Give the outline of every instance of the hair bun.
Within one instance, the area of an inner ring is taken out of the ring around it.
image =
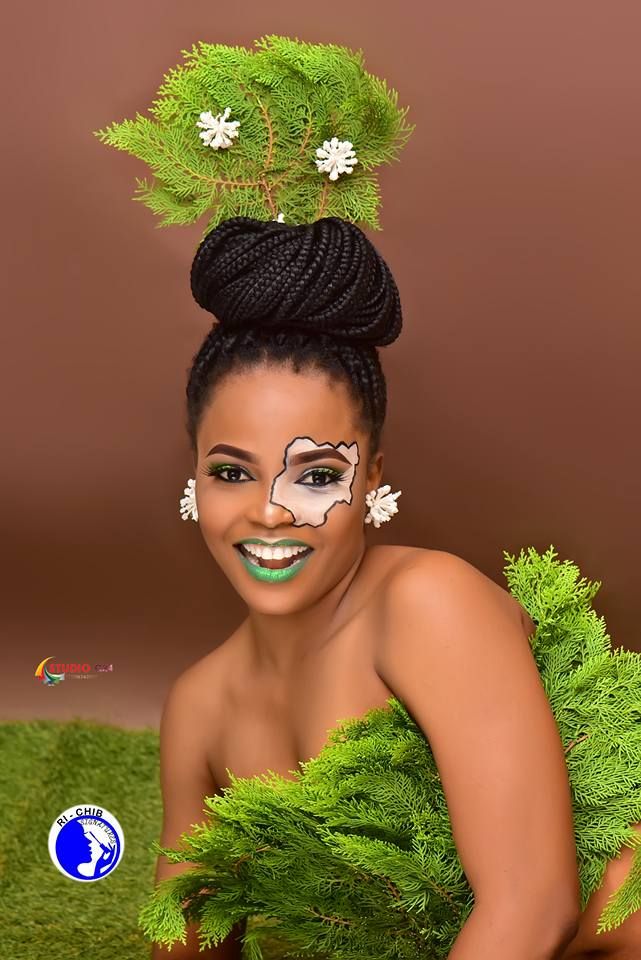
[[[328,334],[337,338],[383,346],[395,340],[401,331],[402,319],[399,293],[390,269],[366,235],[354,223],[335,217],[327,217],[306,224],[292,225],[243,217],[235,217],[224,221],[210,232],[200,243],[191,268],[191,289],[196,302],[214,315],[225,328],[236,331],[249,326],[290,327]]]

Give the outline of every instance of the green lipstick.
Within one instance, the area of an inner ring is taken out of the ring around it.
[[[258,581],[272,583],[280,583],[291,579],[302,569],[313,552],[310,547],[310,552],[300,558],[294,559],[290,565],[278,569],[265,567],[253,562],[238,548],[237,551],[247,571]],[[284,540],[269,545],[274,546],[295,545],[304,546],[309,546],[299,541]],[[240,543],[266,543],[258,539],[253,538],[240,541]]]

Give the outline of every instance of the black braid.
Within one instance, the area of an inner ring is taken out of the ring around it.
[[[219,321],[209,333],[193,361],[187,387],[187,427],[193,454],[197,453],[196,436],[202,414],[215,384],[232,370],[240,371],[264,362],[292,366],[296,372],[313,367],[346,384],[358,408],[360,424],[369,437],[371,456],[379,449],[387,402],[386,384],[376,348],[391,343],[400,333],[402,322],[400,299],[391,271],[371,242],[354,223],[331,217],[296,226],[238,217],[226,220],[208,234],[198,248],[191,269],[191,290],[198,304],[215,315]]]

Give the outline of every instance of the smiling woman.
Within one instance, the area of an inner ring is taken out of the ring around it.
[[[536,660],[528,641],[536,627],[525,605],[461,558],[412,546],[367,546],[364,529],[392,518],[400,493],[383,484],[382,434],[388,395],[377,348],[393,343],[402,330],[399,292],[387,263],[357,223],[377,227],[375,166],[391,159],[409,132],[393,91],[364,71],[361,56],[341,48],[268,37],[257,56],[241,49],[202,44],[193,69],[171,73],[154,108],[160,123],[126,123],[106,140],[145,157],[166,145],[158,163],[165,180],[146,200],[183,222],[217,196],[216,209],[191,267],[191,294],[216,320],[193,359],[187,385],[187,427],[195,468],[181,512],[196,521],[210,553],[247,607],[247,617],[227,640],[177,679],[165,704],[161,729],[161,772],[165,813],[156,879],[174,877],[175,902],[158,893],[140,920],[156,941],[153,957],[198,958],[197,920],[214,957],[238,957],[241,943],[258,939],[244,924],[258,902],[290,938],[290,949],[341,957],[473,960],[552,960],[574,944],[576,960],[615,942],[598,936],[585,894],[595,888],[595,860],[579,875],[574,834],[613,856],[641,817],[641,744],[632,699],[641,688],[640,663],[630,663],[626,686],[613,684],[615,729],[579,731],[566,748],[558,732],[563,717],[612,677],[613,657],[599,662],[606,675],[584,671],[576,685],[562,686],[552,708],[543,685],[546,657]],[[329,778],[288,806],[278,782],[261,794],[265,806],[247,815],[259,785],[241,795],[241,814],[232,806],[235,783],[270,772],[286,779],[312,757],[324,761],[328,735],[341,719],[361,717],[399,697],[415,716],[419,743],[388,727],[359,754],[357,744],[344,743],[347,768],[327,801]],[[577,587],[543,626],[565,624],[550,658],[557,675],[596,647]],[[186,874],[187,853],[174,847],[203,811],[204,798],[229,791],[232,826],[191,838],[207,873]],[[574,823],[567,749],[597,765],[605,783],[593,819]],[[638,930],[620,924],[622,909],[633,914],[641,883],[634,880],[614,912],[624,950],[638,948]],[[221,113],[193,112],[203,90],[219,92]],[[625,767],[624,793],[613,793],[612,755]],[[450,818],[459,864],[444,859]],[[422,790],[437,785],[445,795],[432,811]],[[184,950],[165,951],[184,931],[182,908],[189,925]],[[361,801],[366,790],[380,802],[374,814]],[[257,896],[261,865],[271,898]],[[436,766],[430,767],[422,750],[432,742]],[[185,162],[169,168],[182,142]],[[389,838],[405,831],[395,851]],[[341,805],[353,789],[355,807]],[[593,834],[606,824],[606,841]],[[424,782],[411,786],[418,769]]]

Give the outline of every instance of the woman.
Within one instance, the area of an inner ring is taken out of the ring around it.
[[[230,785],[229,771],[246,778],[270,770],[286,775],[321,750],[340,718],[358,716],[396,696],[407,705],[432,746],[448,801],[456,844],[477,903],[450,953],[452,960],[541,957],[586,960],[596,955],[626,960],[641,948],[641,912],[610,933],[595,934],[596,921],[610,893],[620,885],[630,865],[630,849],[609,865],[602,884],[581,915],[569,787],[562,744],[527,641],[535,624],[516,599],[460,557],[434,549],[365,545],[366,495],[383,481],[382,433],[387,389],[375,346],[392,342],[402,328],[398,291],[387,265],[357,226],[331,217],[295,227],[237,217],[221,224],[202,241],[192,267],[192,290],[198,303],[219,318],[195,358],[188,385],[188,426],[195,466],[195,500],[191,509],[211,554],[248,607],[248,616],[230,638],[179,677],[168,698],[161,727],[162,775],[165,815],[162,844],[171,846],[202,814],[203,798]],[[240,945],[234,936],[212,950],[211,956],[236,956]],[[159,859],[157,881],[185,868]],[[184,951],[170,956],[199,956],[194,926]],[[156,946],[153,958],[170,955]]]
[[[189,223],[214,210],[191,270],[194,299],[218,320],[194,359],[187,388],[188,428],[196,471],[182,504],[184,515],[198,522],[209,551],[247,606],[248,616],[231,637],[177,679],[166,702],[161,723],[161,773],[164,807],[162,846],[171,847],[203,816],[203,800],[230,787],[230,775],[246,778],[271,770],[285,777],[324,748],[329,730],[396,697],[411,711],[438,763],[456,845],[475,903],[453,944],[449,960],[587,960],[598,955],[624,960],[641,953],[641,910],[608,933],[594,934],[604,903],[630,870],[631,848],[609,863],[602,882],[582,911],[566,757],[528,640],[535,624],[522,604],[462,558],[442,551],[414,547],[365,545],[364,527],[393,517],[400,491],[391,492],[384,479],[381,439],[387,392],[376,348],[394,342],[401,330],[400,296],[388,267],[358,225],[378,227],[376,165],[390,161],[411,132],[393,91],[363,70],[362,56],[340,47],[269,36],[256,43],[257,51],[201,43],[186,53],[189,66],[169,71],[148,118],[139,116],[96,133],[103,141],[145,159],[161,182],[141,185],[142,200],[168,223]],[[154,947],[153,959],[203,957],[194,924],[184,946]],[[208,956],[239,957],[242,923]],[[185,865],[158,858],[157,879],[184,872]],[[160,907],[155,930],[171,934],[170,917]],[[626,801],[639,782],[632,775]]]

